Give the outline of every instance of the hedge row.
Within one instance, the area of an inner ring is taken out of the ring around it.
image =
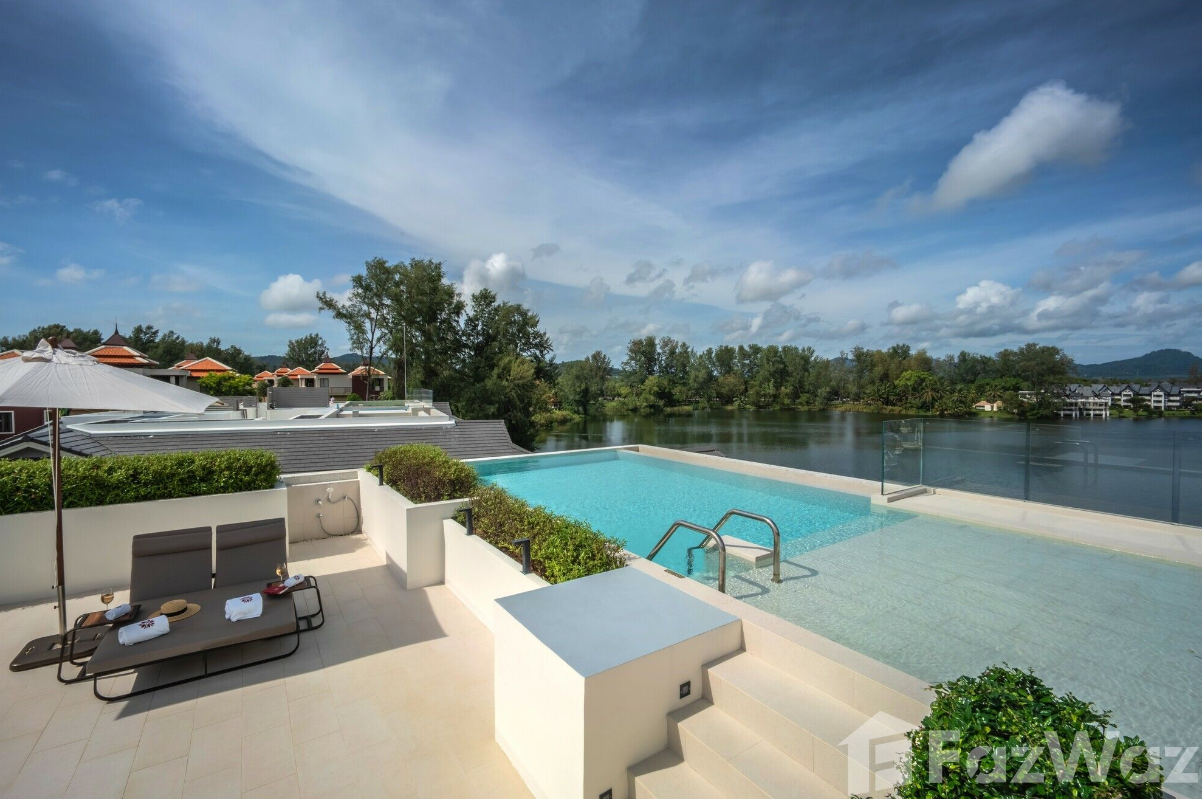
[[[384,464],[384,482],[417,504],[472,497],[474,533],[517,560],[521,551],[511,542],[524,538],[531,539],[531,563],[533,571],[551,583],[558,583],[625,566],[622,541],[606,536],[585,523],[535,507],[495,486],[481,486],[475,471],[470,465],[452,458],[439,448],[431,445],[403,445],[379,452],[368,468]]]
[[[165,454],[88,457],[66,457],[62,463],[63,500],[65,508],[78,508],[270,489],[277,483],[280,469],[274,453],[257,450],[222,450]],[[0,460],[0,515],[53,510],[50,459],[33,460]]]

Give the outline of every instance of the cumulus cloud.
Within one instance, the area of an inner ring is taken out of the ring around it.
[[[319,319],[315,313],[307,312],[272,312],[264,320],[264,324],[270,327],[281,328],[302,328],[311,326]]]
[[[594,306],[603,304],[610,292],[610,287],[602,277],[598,276],[593,278],[590,282],[584,293],[583,300],[585,304]]]
[[[893,259],[877,255],[869,250],[858,253],[837,253],[821,271],[823,277],[834,280],[845,280],[872,275],[891,269],[897,268],[898,264]]]
[[[88,269],[76,263],[70,263],[58,269],[55,274],[58,281],[63,283],[72,284],[80,284],[103,277],[104,271],[100,269]]]
[[[1181,288],[1192,287],[1202,285],[1202,260],[1191,263],[1180,270],[1175,274],[1171,280],[1173,285]],[[0,254],[2,254],[2,249],[0,249]]]
[[[773,301],[755,316],[739,315],[731,316],[715,325],[715,329],[725,334],[726,341],[754,339],[779,343],[785,343],[797,339],[805,330],[821,321],[819,315],[806,313],[794,305]]]
[[[532,261],[540,258],[553,256],[561,251],[560,245],[549,242],[540,244],[532,249]]]
[[[973,286],[969,287],[956,298],[955,304],[958,309],[979,314],[987,313],[1000,308],[1010,308],[1021,294],[1020,290],[996,281],[986,279]]]
[[[44,173],[43,177],[47,181],[69,186],[74,186],[78,184],[78,179],[73,175],[67,171],[62,169],[53,169]]]
[[[693,264],[683,282],[683,287],[687,290],[693,290],[700,286],[713,280],[722,275],[732,271],[728,268],[715,266],[707,262]]]
[[[624,283],[628,285],[635,285],[643,283],[651,283],[661,279],[666,273],[666,269],[660,269],[657,271],[652,263],[646,260],[640,260],[635,262],[631,271],[625,278]]]
[[[1029,332],[1045,332],[1055,330],[1090,327],[1096,323],[1098,314],[1111,299],[1114,287],[1108,282],[1077,293],[1057,293],[1038,301],[1023,321],[1023,329]]]
[[[1145,252],[1131,250],[1123,251],[1111,249],[1113,243],[1105,239],[1071,240],[1059,247],[1055,253],[1055,264],[1039,269],[1031,277],[1030,286],[1055,293],[1078,293],[1094,287],[1131,268],[1145,257]]]
[[[896,301],[888,305],[889,311],[888,318],[890,323],[904,326],[920,324],[931,321],[935,318],[935,311],[926,303],[903,304]]]
[[[484,288],[488,288],[500,295],[513,293],[526,278],[526,272],[521,262],[511,258],[504,253],[494,253],[486,260],[482,261],[478,259],[471,261],[465,270],[463,281],[464,292],[469,296]]]
[[[273,313],[268,318],[276,317],[275,323],[268,321],[275,326],[293,326],[290,324],[277,324],[284,321],[293,322],[299,314],[295,312],[314,311],[319,307],[316,297],[317,292],[323,290],[322,282],[318,279],[307,281],[298,274],[292,273],[277,277],[260,295],[259,304],[265,310],[282,313]],[[315,318],[314,314],[309,314],[310,318]]]
[[[664,279],[651,290],[647,295],[647,299],[654,303],[670,300],[675,297],[675,283],[670,279]]]
[[[792,268],[775,269],[772,261],[761,260],[751,263],[739,278],[736,285],[736,302],[745,303],[763,301],[777,301],[813,280],[813,273],[802,269]]]
[[[23,252],[20,249],[0,240],[0,268],[6,267],[16,260],[18,256]]]
[[[122,199],[110,198],[105,200],[97,201],[90,204],[92,210],[103,215],[110,216],[118,222],[123,222],[131,218],[143,202],[136,198],[128,198]]]
[[[927,202],[935,210],[958,209],[973,200],[997,195],[1013,189],[1027,180],[1043,165],[1061,163],[1096,164],[1108,156],[1124,127],[1120,103],[1103,101],[1072,90],[1060,81],[1053,81],[1030,91],[996,127],[980,132],[951,160]]]

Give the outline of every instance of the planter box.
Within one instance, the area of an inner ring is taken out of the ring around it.
[[[451,518],[467,500],[455,500],[417,505],[387,485],[379,485],[376,475],[363,470],[359,474],[359,494],[362,502],[363,532],[406,590],[444,583],[444,546],[442,522]]]
[[[444,581],[453,594],[489,629],[493,630],[497,599],[547,586],[547,582],[534,573],[522,575],[520,564],[510,557],[479,537],[467,535],[464,527],[452,519],[443,520],[445,563]]]
[[[63,516],[66,588],[69,594],[111,587],[120,588],[129,585],[132,539],[135,535],[198,526],[209,526],[262,519],[287,518],[287,490],[281,485],[268,490],[64,510]],[[55,572],[54,511],[0,515],[0,604],[51,599],[54,595]]]

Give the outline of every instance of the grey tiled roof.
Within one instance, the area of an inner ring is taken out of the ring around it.
[[[408,443],[429,443],[439,446],[452,456],[462,459],[520,454],[527,452],[512,442],[502,420],[456,420],[453,426],[430,426],[249,432],[239,433],[190,433],[143,435],[123,435],[94,437],[64,428],[63,451],[79,455],[140,454],[237,448],[270,450],[277,454],[283,474],[356,468],[368,462],[376,452],[391,446]],[[46,427],[26,434],[31,437],[38,436],[43,444],[47,439]]]

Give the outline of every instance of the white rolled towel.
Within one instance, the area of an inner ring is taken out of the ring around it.
[[[257,618],[262,614],[263,604],[262,593],[253,594],[228,600],[225,605],[225,616],[228,620],[235,621]]]
[[[282,586],[286,589],[290,588],[304,581],[307,578],[301,574],[297,574],[288,578],[282,582]]]
[[[120,644],[127,646],[142,642],[167,634],[170,630],[168,618],[164,615],[123,626],[118,629],[118,639]]]
[[[117,606],[105,612],[105,617],[108,621],[112,621],[125,615],[132,608],[128,603]]]

